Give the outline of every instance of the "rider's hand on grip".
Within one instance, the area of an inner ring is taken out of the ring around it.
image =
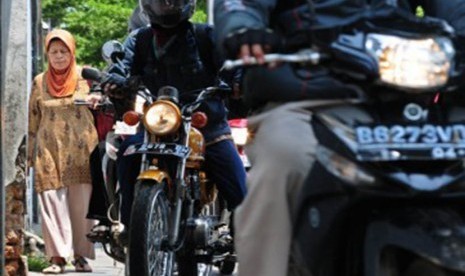
[[[124,86],[116,88],[107,92],[107,94],[111,99],[112,103],[113,103],[117,114],[121,115],[125,113],[125,112],[134,108],[134,104],[137,92],[140,88],[141,84],[140,78],[136,76],[132,77],[129,77],[126,82]]]
[[[239,57],[243,59],[246,59],[253,56],[259,60],[259,64],[263,57],[264,53],[269,52],[278,52],[282,47],[283,43],[280,37],[272,31],[268,29],[242,29],[229,35],[228,35],[224,42],[227,57],[233,59]]]
[[[126,78],[118,74],[114,73],[108,73],[104,79],[101,84],[104,90],[104,92],[110,96],[115,96],[112,94],[115,94],[116,90],[120,90],[118,89],[126,86],[128,82]]]

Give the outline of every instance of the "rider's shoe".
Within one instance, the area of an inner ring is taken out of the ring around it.
[[[110,229],[107,225],[99,224],[97,225],[95,225],[88,234],[86,234],[87,239],[91,242],[94,243],[98,242],[103,243],[108,242],[109,239]]]
[[[233,237],[227,232],[223,233],[221,233],[218,239],[215,244],[215,251],[219,252],[220,253],[233,252],[234,250],[234,244]]]

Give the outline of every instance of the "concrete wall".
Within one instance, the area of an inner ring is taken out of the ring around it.
[[[5,264],[6,275],[13,275],[17,276],[26,275],[26,266],[24,261],[21,257],[22,253],[22,231],[24,224],[26,179],[25,175],[26,163],[26,143],[28,107],[27,102],[31,80],[30,72],[31,60],[29,52],[28,35],[30,35],[29,26],[29,0],[12,0],[8,11],[1,11],[9,13],[9,18],[2,18],[2,24],[9,26],[7,30],[3,27],[2,32],[7,31],[8,39],[2,42],[2,60],[4,68],[2,96],[2,135],[2,182],[6,186],[4,198],[6,203],[5,214]]]
[[[18,150],[23,139],[27,132],[27,101],[29,84],[30,82],[27,69],[29,64],[27,46],[27,36],[29,32],[27,28],[27,0],[15,0],[11,2],[11,17],[8,45],[6,51],[5,93],[3,99],[3,105],[5,109],[4,116],[4,137],[3,158],[3,171],[4,183],[7,185],[14,182],[18,173],[15,165],[18,154]]]

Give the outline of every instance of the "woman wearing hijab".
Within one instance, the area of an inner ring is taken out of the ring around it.
[[[74,254],[73,263],[77,272],[88,272],[92,271],[85,258],[95,259],[93,244],[87,241],[85,234],[90,231],[94,222],[85,218],[92,189],[89,168],[89,155],[97,144],[97,135],[92,114],[87,107],[73,105],[76,99],[86,100],[90,103],[95,103],[97,97],[89,95],[89,87],[87,81],[81,78],[81,68],[76,65],[75,54],[76,46],[74,38],[67,30],[52,30],[45,39],[45,48],[49,69],[35,77],[29,104],[29,129],[28,133],[29,141],[28,157],[29,165],[34,166],[35,188],[38,194],[41,207],[42,229],[46,254],[51,259],[51,265],[43,270],[43,273],[54,274],[63,273],[67,258]]]

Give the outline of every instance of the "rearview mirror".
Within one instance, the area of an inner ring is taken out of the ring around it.
[[[102,56],[105,61],[109,64],[117,63],[122,60],[123,60],[125,55],[124,46],[118,41],[114,40],[110,40],[110,41],[105,42],[103,46],[102,47]]]

